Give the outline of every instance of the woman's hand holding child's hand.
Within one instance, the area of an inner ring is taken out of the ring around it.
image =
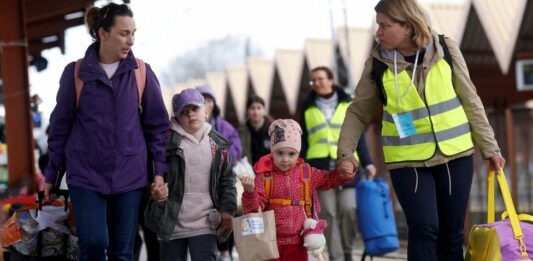
[[[245,191],[248,192],[253,192],[255,187],[255,178],[251,176],[240,176],[239,178],[242,184]]]
[[[346,180],[349,179],[353,179],[355,176],[356,169],[351,161],[344,161],[339,164],[338,168],[341,178]]]
[[[168,188],[168,183],[165,183],[163,177],[158,175],[156,175],[152,184],[151,185],[151,197],[158,202],[164,202],[167,200],[169,191]]]

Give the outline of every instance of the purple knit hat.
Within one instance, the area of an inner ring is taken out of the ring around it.
[[[172,103],[172,108],[175,116],[179,116],[184,107],[188,105],[204,106],[204,104],[205,104],[203,95],[197,90],[193,88],[188,88],[173,96]]]

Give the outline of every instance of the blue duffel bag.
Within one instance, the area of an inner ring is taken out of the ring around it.
[[[363,180],[357,184],[356,189],[357,212],[359,227],[361,233],[364,241],[365,250],[362,261],[367,254],[371,256],[380,256],[395,250],[399,248],[399,242],[395,220],[390,198],[389,187],[386,181],[380,178]]]

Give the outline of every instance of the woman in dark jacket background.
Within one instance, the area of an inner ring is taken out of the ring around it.
[[[256,95],[251,95],[248,99],[246,105],[246,117],[247,119],[245,124],[239,128],[239,134],[241,141],[244,154],[252,166],[259,160],[259,158],[270,153],[270,138],[268,134],[268,128],[273,120],[267,113],[264,99]]]

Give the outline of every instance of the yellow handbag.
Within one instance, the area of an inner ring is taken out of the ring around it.
[[[507,183],[503,171],[496,175],[503,197],[507,211],[503,212],[501,221],[495,222],[495,216],[494,199],[495,195],[494,188],[494,171],[490,171],[488,177],[488,193],[487,224],[478,225],[474,225],[470,233],[469,240],[469,244],[465,256],[466,261],[532,261],[533,259],[533,225],[519,220],[533,222],[533,216],[523,214],[517,215],[513,203]]]

